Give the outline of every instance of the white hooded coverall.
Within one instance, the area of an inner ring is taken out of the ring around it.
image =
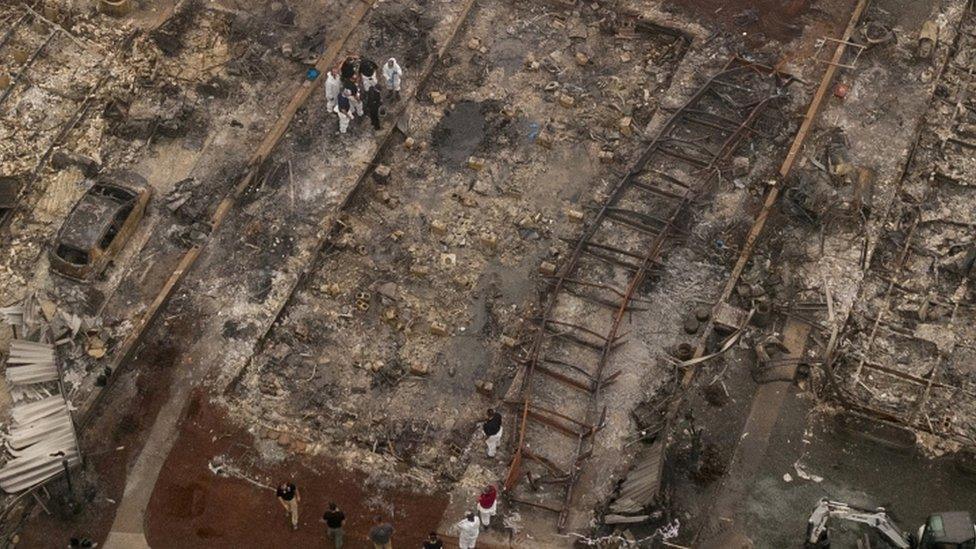
[[[457,527],[459,532],[459,545],[460,549],[474,549],[476,544],[477,539],[480,532],[480,522],[476,516],[473,521],[466,518],[457,523]]]
[[[399,92],[401,88],[403,70],[394,58],[390,58],[387,62],[383,64],[383,74],[387,84],[387,88],[392,91]]]
[[[341,83],[339,78],[332,70],[328,71],[326,81],[324,86],[327,102],[327,110],[331,112],[335,110],[337,103],[337,98],[341,91]]]

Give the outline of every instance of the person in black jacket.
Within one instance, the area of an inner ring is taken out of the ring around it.
[[[374,130],[378,130],[381,128],[379,119],[380,115],[381,97],[380,89],[378,84],[373,84],[365,93],[365,110],[372,123]]]
[[[488,408],[486,418],[482,428],[486,438],[487,452],[488,457],[494,457],[501,439],[502,433],[502,417],[500,413],[491,408]]]
[[[443,549],[443,543],[436,532],[430,532],[426,541],[424,542],[423,549]]]
[[[331,540],[335,549],[342,549],[344,542],[344,534],[343,527],[345,516],[343,512],[338,507],[336,503],[329,503],[329,509],[323,514],[323,520],[326,524],[327,528],[327,535]]]
[[[293,530],[297,530],[299,522],[298,503],[300,500],[300,494],[295,484],[288,482],[280,484],[276,491],[276,496],[286,512],[286,515],[290,517]]]

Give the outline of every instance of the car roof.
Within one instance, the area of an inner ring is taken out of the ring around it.
[[[963,543],[972,540],[976,537],[976,532],[974,532],[974,524],[970,514],[964,511],[953,511],[936,513],[931,516],[928,524],[932,525],[932,519],[938,518],[941,519],[942,527],[941,531],[935,531],[934,541],[946,543]]]
[[[106,196],[86,193],[71,212],[64,223],[59,243],[84,251],[88,250],[96,246],[111,224],[116,214],[125,204]]]

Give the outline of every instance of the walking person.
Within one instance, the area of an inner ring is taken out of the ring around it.
[[[339,133],[344,134],[347,132],[349,124],[353,117],[351,110],[351,103],[349,99],[350,94],[348,90],[344,89],[337,99],[337,104],[334,111],[337,114],[339,122]]]
[[[337,102],[337,101],[342,89],[341,81],[335,69],[330,69],[327,73],[324,87],[327,101],[327,112],[334,112]]]
[[[387,88],[393,93],[396,99],[400,99],[400,93],[402,81],[403,70],[397,62],[396,59],[391,57],[383,66],[383,73]]]
[[[497,500],[497,491],[495,485],[488,485],[482,492],[478,499],[478,508],[481,524],[486,530],[489,526],[491,521],[491,517],[496,514]]]
[[[365,110],[371,121],[374,130],[380,130],[380,117],[381,95],[378,84],[371,87],[365,93]]]
[[[502,417],[500,413],[489,407],[485,421],[482,427],[486,439],[487,451],[487,457],[495,457],[496,452],[502,436]]]
[[[427,540],[423,543],[423,549],[443,549],[443,543],[436,532],[433,531],[428,534]]]
[[[327,536],[332,542],[334,549],[342,549],[344,540],[343,524],[345,519],[345,515],[338,507],[335,502],[329,503],[328,509],[323,515],[323,520],[326,524],[327,528]]]
[[[474,549],[481,529],[478,519],[473,512],[469,512],[466,517],[455,525],[459,532],[459,545],[460,549]]]
[[[393,526],[388,522],[384,522],[382,516],[376,515],[374,518],[374,524],[369,533],[369,539],[373,544],[375,549],[392,549],[392,536],[394,532]]]
[[[276,491],[276,495],[279,501],[286,511],[286,516],[290,516],[293,531],[298,530],[298,520],[299,522],[298,503],[300,500],[300,494],[296,486],[290,482],[280,484]]]

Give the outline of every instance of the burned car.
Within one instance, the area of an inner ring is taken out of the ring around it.
[[[70,212],[60,230],[49,254],[51,271],[72,279],[85,280],[101,273],[131,237],[142,218],[151,195],[151,189],[145,179],[130,171],[98,179],[86,192]]]

